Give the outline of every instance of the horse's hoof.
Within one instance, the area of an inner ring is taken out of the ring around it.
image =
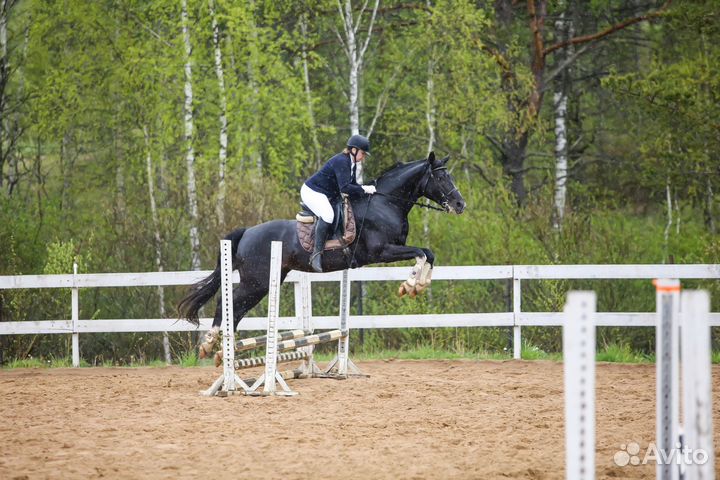
[[[410,298],[416,298],[418,291],[416,288],[414,288],[410,290],[409,294]]]
[[[208,344],[204,343],[199,346],[198,353],[198,355],[200,359],[204,359],[208,357],[212,354],[212,344]]]
[[[399,288],[397,293],[399,297],[403,297],[406,293],[404,284],[401,284],[401,285]]]
[[[223,352],[221,351],[217,351],[214,357],[215,368],[216,367],[218,367],[222,365],[223,361]]]

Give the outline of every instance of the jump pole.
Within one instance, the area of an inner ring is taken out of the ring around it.
[[[563,359],[565,402],[565,432],[566,476],[567,480],[592,480],[595,476],[595,342],[596,293],[591,291],[570,291],[568,295],[564,311],[563,330]]]

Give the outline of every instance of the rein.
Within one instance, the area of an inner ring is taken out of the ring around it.
[[[379,195],[398,200],[418,206],[424,208],[445,212],[444,208],[437,207],[432,205],[428,203],[421,203],[416,201],[408,200],[408,199],[384,193],[378,192],[376,191],[374,195]]]

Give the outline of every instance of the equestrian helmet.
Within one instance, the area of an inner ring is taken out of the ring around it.
[[[353,135],[348,139],[347,144],[348,147],[354,147],[364,151],[368,156],[370,153],[370,143],[367,137],[360,135]]]

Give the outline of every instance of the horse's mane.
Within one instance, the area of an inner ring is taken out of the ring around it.
[[[398,170],[405,167],[409,167],[418,163],[426,160],[415,160],[417,161],[403,162],[397,162],[392,166],[383,171],[377,178],[377,181],[381,179],[385,176]]]

